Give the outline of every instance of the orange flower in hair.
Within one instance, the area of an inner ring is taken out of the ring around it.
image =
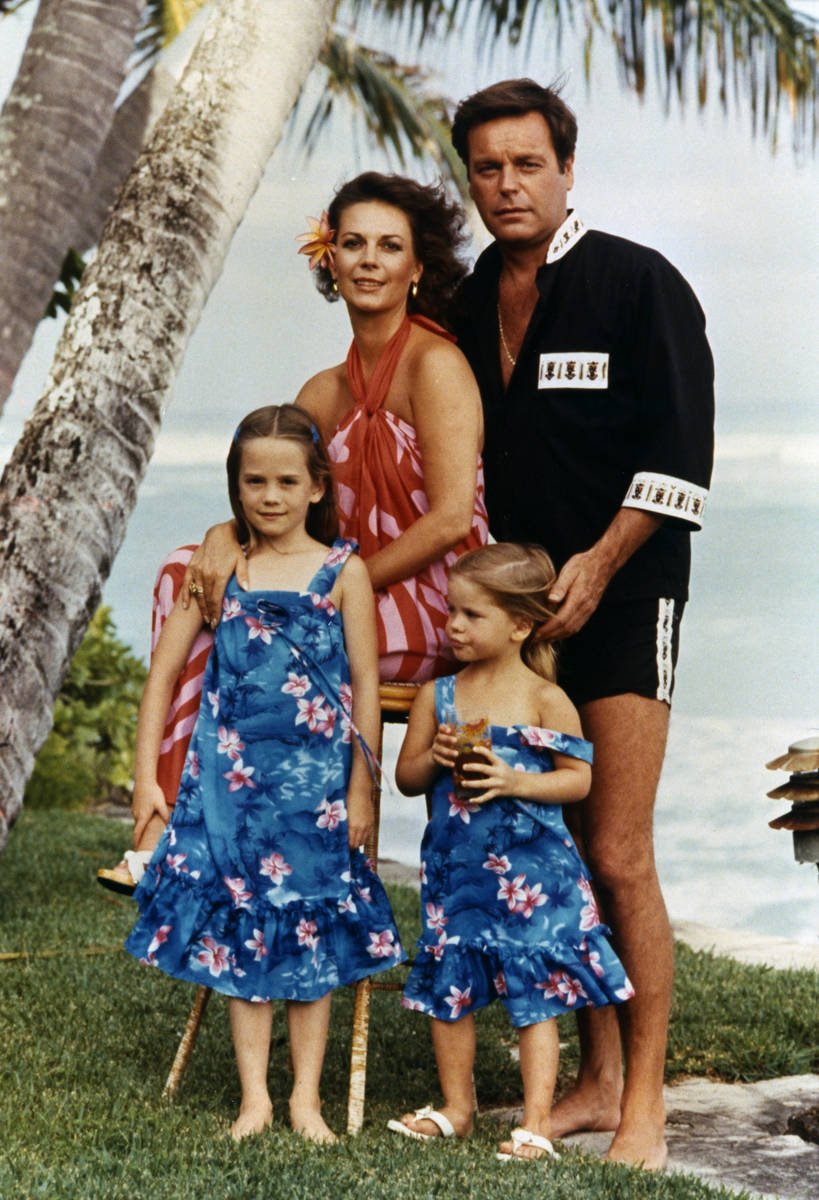
[[[320,267],[332,268],[334,262],[335,246],[334,242],[335,230],[330,229],[327,212],[323,211],[319,219],[311,217],[307,218],[310,227],[309,231],[297,236],[296,240],[304,243],[297,253],[310,256],[309,266],[311,270]]]

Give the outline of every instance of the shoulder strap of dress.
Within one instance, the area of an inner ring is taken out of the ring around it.
[[[365,384],[361,362],[355,340],[351,343],[346,360],[346,374],[355,404],[364,406],[371,414],[383,405],[413,325],[417,325],[449,341],[456,342],[455,337],[433,321],[417,313],[409,317],[405,316],[399,328],[383,349],[376,363],[369,385]]]
[[[439,723],[443,723],[448,712],[454,710],[454,687],[455,675],[437,677],[434,682],[436,716]]]
[[[376,363],[369,385],[365,384],[360,358],[355,341],[352,342],[346,360],[346,373],[355,404],[365,406],[369,412],[374,412],[382,405],[386,397],[399,361],[411,331],[411,325],[409,319],[405,317],[399,328],[383,349]]]

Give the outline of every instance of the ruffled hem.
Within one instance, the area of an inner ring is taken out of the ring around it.
[[[405,958],[386,894],[376,875],[369,870],[356,873],[347,896],[310,901],[298,899],[279,907],[254,897],[252,910],[247,902],[234,903],[184,875],[161,873],[137,893],[142,913],[124,948],[143,963],[155,966],[174,977],[205,985],[230,996],[261,1002],[274,999],[311,1001],[334,989],[391,968]]]
[[[428,939],[419,939],[415,962],[406,984],[402,1002],[406,1008],[422,1011],[441,1020],[454,1021],[501,998],[515,1026],[525,1026],[585,1007],[597,1007],[624,1002],[634,993],[620,961],[605,938],[603,925],[597,927],[578,945],[563,943],[542,944],[526,952],[487,943],[481,938],[462,941],[452,937],[444,945],[430,946]]]

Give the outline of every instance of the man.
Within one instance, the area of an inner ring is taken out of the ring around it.
[[[463,287],[457,333],[481,387],[486,423],[485,469],[491,533],[499,540],[534,541],[547,547],[560,573],[551,594],[556,610],[542,636],[561,640],[561,682],[579,708],[585,734],[595,745],[592,791],[582,807],[578,834],[617,946],[637,994],[621,1008],[625,1085],[616,1015],[610,1008],[580,1015],[582,1065],[575,1088],[552,1111],[555,1137],[581,1128],[615,1130],[608,1158],[660,1170],[666,1160],[662,1085],[673,970],[672,939],[654,863],[652,813],[665,747],[681,613],[687,596],[690,530],[701,524],[712,460],[713,370],[701,309],[686,281],[659,253],[586,228],[566,204],[573,181],[576,121],[557,93],[526,79],[492,85],[462,102],[455,114],[451,138],[468,170],[471,196],[494,240]]]

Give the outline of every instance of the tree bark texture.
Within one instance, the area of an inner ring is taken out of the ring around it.
[[[107,134],[134,41],[143,0],[41,0],[18,73],[0,116],[0,410],[6,401],[15,376],[46,307],[72,237],[102,145]]]
[[[186,344],[221,268],[227,249],[326,35],[334,0],[223,0],[215,9],[146,150],[138,159],[102,235],[96,259],[87,270],[61,338],[45,388],[0,482],[0,851],[20,808],[22,793],[36,753],[50,728],[53,703],[73,654],[100,599],[102,586],[121,543]]]

